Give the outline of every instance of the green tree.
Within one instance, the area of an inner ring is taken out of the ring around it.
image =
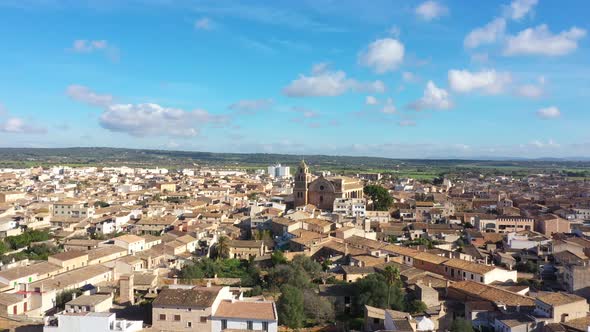
[[[404,310],[405,306],[404,301],[404,293],[399,282],[394,283],[390,288],[383,274],[375,273],[358,280],[354,284],[354,295],[356,307],[355,309],[357,313],[362,312],[363,305],[368,305],[380,308],[391,308],[397,310]],[[391,303],[388,305],[388,301]]]
[[[217,242],[215,247],[216,249],[216,255],[217,259],[224,258],[228,258],[229,256],[229,238],[225,236],[220,236]]]
[[[381,186],[377,185],[369,185],[364,187],[364,193],[370,197],[373,202],[373,210],[386,211],[390,208],[393,203],[393,198],[385,188]]]
[[[474,332],[472,325],[470,322],[464,319],[460,318],[455,318],[457,319],[454,319],[452,324],[451,327],[451,332]]]
[[[271,258],[271,260],[273,264],[273,266],[276,266],[282,264],[286,264],[287,262],[286,257],[285,259],[284,253],[280,250],[276,250],[272,253]]]
[[[110,204],[106,202],[102,201],[98,200],[100,201],[97,201],[93,204],[95,208],[105,208],[110,206]]]
[[[391,287],[398,281],[400,277],[400,273],[398,268],[393,266],[389,265],[381,272],[383,275],[385,279],[388,286],[387,299],[387,307],[391,306],[390,305],[391,293]]]
[[[285,325],[291,328],[296,329],[302,327],[305,318],[304,307],[304,298],[301,290],[291,285],[283,285],[281,288],[281,295],[277,304],[277,308],[280,324]]]
[[[308,274],[309,278],[314,279],[318,278],[322,271],[322,265],[317,262],[311,258],[305,255],[295,255],[291,263],[294,268],[300,268]]]
[[[421,313],[427,310],[427,305],[422,301],[416,299],[408,303],[407,308],[408,312],[413,313]]]
[[[313,324],[316,325],[322,324],[329,321],[333,321],[335,318],[334,306],[327,298],[319,296],[317,293],[310,289],[306,289],[303,291],[304,303],[304,309],[305,315],[308,320],[313,321]]]

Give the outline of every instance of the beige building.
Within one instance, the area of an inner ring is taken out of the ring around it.
[[[83,251],[69,251],[65,252],[59,253],[48,257],[48,262],[60,266],[63,270],[68,271],[80,268],[88,265],[88,253]]]
[[[321,176],[313,180],[306,163],[302,160],[295,176],[293,194],[295,207],[311,204],[320,209],[327,210],[333,209],[335,199],[340,198],[363,198],[363,185],[358,179],[347,177],[327,177]]]
[[[87,202],[68,201],[66,200],[57,202],[51,205],[52,217],[54,217],[84,218],[93,216],[95,211],[94,207],[89,206]]]
[[[0,203],[4,203],[13,202],[20,199],[24,199],[26,194],[23,192],[14,191],[11,191],[7,192],[0,192]]]
[[[179,331],[211,331],[211,316],[217,309],[222,300],[227,299],[232,299],[232,295],[228,287],[220,287],[210,286],[212,287],[177,288],[179,289],[166,288],[162,290],[152,304],[152,328],[156,330]]]
[[[68,312],[107,312],[112,308],[113,298],[111,294],[94,294],[92,295],[83,295],[79,297],[73,299],[65,304],[65,310]]]
[[[559,292],[548,293],[538,296],[535,300],[535,313],[552,319],[548,322],[555,323],[563,323],[575,319],[585,317],[590,310],[590,308],[585,298],[581,297],[577,295]]]
[[[123,248],[127,250],[129,254],[133,254],[137,252],[145,250],[145,239],[141,237],[131,234],[127,234],[114,238],[114,245]]]
[[[251,257],[256,257],[264,255],[266,247],[263,241],[249,240],[230,240],[229,243],[229,258],[245,259],[249,259]]]
[[[177,185],[174,183],[163,183],[159,185],[161,193],[162,192],[168,192],[173,193],[171,192],[176,192],[177,188]]]

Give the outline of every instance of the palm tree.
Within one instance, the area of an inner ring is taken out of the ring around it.
[[[387,302],[387,306],[389,309],[390,305],[390,301],[391,287],[398,281],[400,277],[400,273],[398,268],[394,266],[390,265],[389,265],[382,271],[382,275],[385,277],[388,287]]]
[[[217,258],[217,259],[222,258],[228,258],[229,256],[229,238],[225,236],[220,236],[218,239],[216,246]]]

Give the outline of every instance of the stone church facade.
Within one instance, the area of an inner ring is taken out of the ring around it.
[[[293,191],[295,207],[311,204],[320,209],[327,210],[332,210],[333,206],[334,200],[338,198],[363,198],[363,185],[360,180],[348,177],[327,177],[321,176],[314,179],[313,178],[305,161],[302,161],[300,164],[294,177],[294,189]]]

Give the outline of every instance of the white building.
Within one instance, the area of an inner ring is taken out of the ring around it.
[[[348,217],[365,217],[366,213],[366,204],[364,199],[360,198],[335,198],[333,205],[333,212],[336,213],[342,214]]]
[[[276,332],[278,329],[278,318],[275,303],[270,301],[256,301],[224,300],[219,305],[217,309],[211,318],[211,332],[220,332],[226,330],[244,330],[257,331]]]
[[[268,167],[268,173],[271,178],[277,178],[282,179],[291,177],[290,171],[290,167],[288,166],[283,166],[280,164],[276,164],[278,165],[273,165]]]
[[[107,312],[63,312],[51,317],[45,317],[45,321],[43,329],[44,332],[76,332],[80,331],[89,332],[133,332],[142,330],[143,326],[143,321],[135,321],[116,319],[116,314]]]

